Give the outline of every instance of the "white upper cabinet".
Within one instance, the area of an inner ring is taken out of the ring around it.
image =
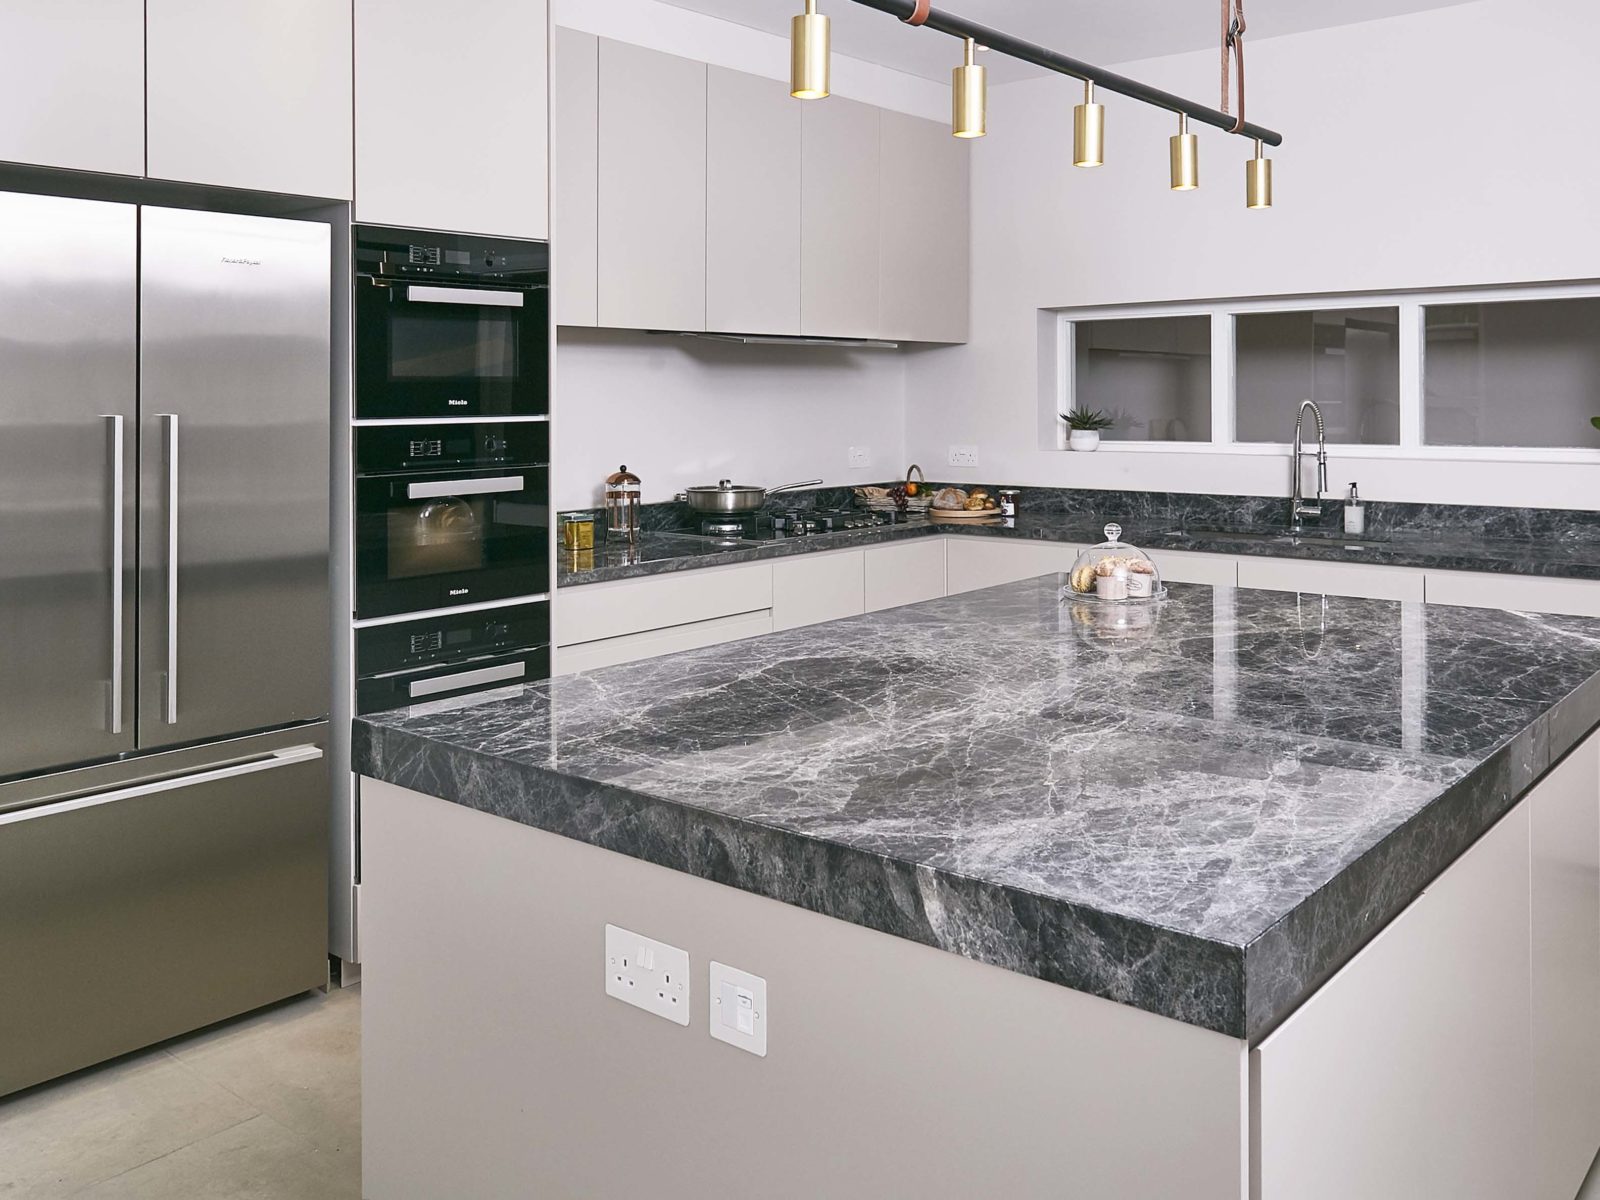
[[[0,160],[136,176],[144,173],[144,0],[12,0],[0,7],[0,45],[7,47],[6,64],[0,76]]]
[[[834,95],[824,100],[803,102],[802,212],[801,225],[802,332],[808,336],[875,337],[880,327],[880,109]]]
[[[803,105],[792,98],[780,81],[713,66],[709,68],[707,128],[707,193],[706,328],[715,331],[791,335],[801,332],[801,126]]]
[[[355,0],[355,220],[362,222],[542,240],[549,236],[547,4],[542,0]]]
[[[598,324],[608,327],[697,331],[705,329],[706,290],[706,64],[603,38],[599,48]]]
[[[150,177],[255,190],[345,199],[352,195],[352,22],[349,2],[328,0],[146,0],[146,96],[147,172]]]
[[[555,270],[553,283],[555,319],[558,325],[594,327],[598,321],[597,269],[598,246],[598,37],[566,28],[555,29],[551,68],[555,236],[553,243]]]
[[[889,339],[955,343],[967,340],[969,319],[969,198],[970,144],[952,136],[946,124],[886,110],[881,113],[880,216],[881,262],[881,336]]]

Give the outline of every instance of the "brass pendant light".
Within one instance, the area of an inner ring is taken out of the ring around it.
[[[1261,139],[1256,139],[1255,144],[1255,156],[1246,162],[1247,208],[1252,209],[1270,208],[1273,202],[1272,187],[1272,160],[1264,156],[1264,148]]]
[[[1199,188],[1198,151],[1198,137],[1187,131],[1187,114],[1179,113],[1179,132],[1170,138],[1170,170],[1172,190],[1185,191]]]
[[[986,68],[974,62],[976,46],[974,39],[967,37],[964,41],[964,62],[952,70],[952,134],[959,138],[973,138],[986,136]]]
[[[1094,102],[1094,85],[1092,80],[1084,80],[1084,102],[1074,107],[1074,149],[1073,164],[1078,167],[1097,167],[1103,165],[1104,127],[1104,106]]]
[[[800,99],[822,99],[830,95],[830,18],[817,13],[816,0],[805,0],[805,11],[791,19],[791,96]]]

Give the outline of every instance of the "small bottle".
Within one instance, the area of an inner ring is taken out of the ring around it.
[[[1356,482],[1349,484],[1349,491],[1343,510],[1343,527],[1346,534],[1359,536],[1364,534],[1365,521],[1364,508],[1359,497]]]

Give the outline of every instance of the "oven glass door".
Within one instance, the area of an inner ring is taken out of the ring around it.
[[[498,466],[490,470],[359,477],[356,482],[357,527],[356,544],[357,617],[364,619],[547,592],[550,533],[547,468],[542,466]]]
[[[359,278],[357,284],[356,416],[361,419],[539,415],[548,413],[548,293],[546,287],[493,288]]]

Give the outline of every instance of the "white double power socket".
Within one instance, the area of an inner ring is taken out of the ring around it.
[[[689,1025],[691,1001],[689,957],[687,951],[654,940],[608,923],[605,928],[606,967],[605,988],[608,995],[681,1025]]]

